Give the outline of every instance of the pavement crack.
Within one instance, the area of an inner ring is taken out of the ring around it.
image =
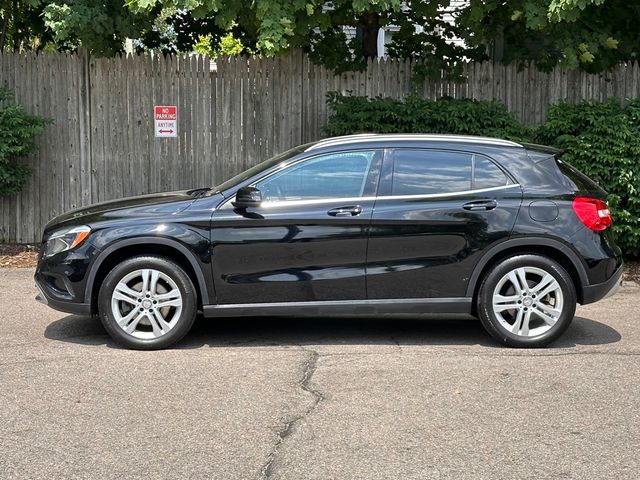
[[[285,422],[283,426],[278,432],[277,440],[273,446],[265,464],[260,471],[260,478],[264,479],[268,479],[272,477],[278,458],[281,448],[286,439],[293,434],[298,424],[311,414],[317,407],[320,402],[324,400],[324,396],[312,386],[312,379],[317,367],[317,362],[320,356],[317,351],[303,348],[303,351],[307,352],[308,356],[303,365],[301,378],[298,383],[299,388],[308,393],[312,396],[312,402],[302,413],[294,416]]]

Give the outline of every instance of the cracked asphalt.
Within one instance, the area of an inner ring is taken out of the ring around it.
[[[640,287],[631,283],[613,298],[578,309],[576,318],[564,337],[549,348],[538,350],[504,349],[493,342],[476,321],[453,319],[198,319],[193,331],[174,349],[155,352],[128,351],[113,345],[97,320],[57,312],[35,302],[32,269],[0,271],[0,479],[45,478],[378,479],[637,479],[640,475]]]

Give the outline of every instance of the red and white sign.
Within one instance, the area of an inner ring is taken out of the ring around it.
[[[177,106],[154,106],[154,121],[155,137],[177,137]]]

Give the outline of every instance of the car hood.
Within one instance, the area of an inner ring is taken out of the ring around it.
[[[99,222],[135,217],[152,217],[158,215],[167,215],[176,214],[188,208],[206,189],[180,191],[150,194],[93,204],[70,211],[56,217],[46,225],[45,231],[70,225],[85,224],[89,225]]]

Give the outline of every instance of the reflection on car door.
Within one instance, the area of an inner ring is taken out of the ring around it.
[[[385,158],[379,192],[373,214],[368,248],[367,287],[368,299],[401,298],[464,298],[468,280],[481,252],[489,245],[509,236],[515,221],[522,197],[520,188],[498,166],[485,156],[462,152],[413,149],[395,149]]]
[[[305,159],[250,183],[260,190],[264,201],[259,207],[237,210],[229,200],[215,212],[212,236],[212,269],[219,304],[366,299],[365,276],[367,238],[382,158],[382,150],[334,152]]]

